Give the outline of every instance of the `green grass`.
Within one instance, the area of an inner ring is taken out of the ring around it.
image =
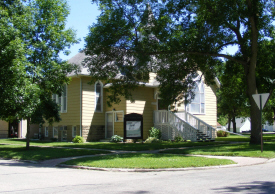
[[[259,145],[250,145],[249,143],[239,144],[224,145],[210,146],[201,147],[184,149],[179,149],[167,150],[161,152],[163,153],[178,154],[188,154],[209,155],[230,156],[237,156],[254,157],[271,158],[275,158],[275,142],[265,142],[263,148],[263,153],[261,153],[261,146]]]
[[[94,142],[82,143],[76,144],[68,142],[57,142],[37,141],[33,141],[29,144],[35,146],[42,146],[61,147],[65,147],[84,148],[97,149],[116,150],[137,151],[150,150],[154,150],[172,148],[188,147],[197,146],[201,146],[212,145],[223,144],[220,142],[177,142],[179,143],[174,142],[170,142],[154,143],[150,144],[140,143],[121,143],[99,142]],[[0,139],[0,144],[3,143],[11,144],[26,145],[25,140],[21,139]],[[229,142],[225,142],[223,143],[227,143]]]
[[[178,155],[170,154],[142,154],[124,154],[110,155],[100,156],[71,160],[63,163],[63,164],[72,165],[93,167],[108,168],[122,168],[145,169],[150,169],[171,168],[180,168],[195,167],[214,166],[221,165],[234,164],[234,162],[230,160],[222,159],[217,159],[201,157],[194,157]]]
[[[36,147],[32,147],[31,146],[29,150],[26,150],[25,146],[19,145],[0,145],[0,158],[12,159],[25,160],[34,160],[34,161],[51,159],[58,158],[62,158],[75,156],[90,155],[101,154],[105,153],[109,153],[111,152],[102,151],[88,150],[80,149],[76,149],[56,148],[48,148]]]
[[[227,137],[218,137],[214,140],[218,141],[222,141],[237,142],[248,142],[250,141],[250,137],[248,135],[247,137],[231,134]]]

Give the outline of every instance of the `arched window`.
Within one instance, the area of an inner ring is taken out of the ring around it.
[[[95,111],[98,112],[102,112],[103,110],[103,86],[102,82],[98,81],[95,84]]]
[[[201,82],[197,84],[195,89],[194,90],[195,94],[195,98],[192,101],[187,107],[187,111],[194,114],[204,114],[205,112],[205,97],[204,84],[205,83]]]

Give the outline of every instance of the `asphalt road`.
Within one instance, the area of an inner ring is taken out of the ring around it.
[[[250,166],[223,168],[200,170],[157,172],[113,172],[73,169],[49,167],[40,167],[36,164],[27,163],[9,160],[0,160],[0,193],[91,193],[110,193],[114,194],[118,193],[122,194],[131,193],[139,194],[154,193],[174,193],[236,193],[275,193],[275,162],[272,162]]]

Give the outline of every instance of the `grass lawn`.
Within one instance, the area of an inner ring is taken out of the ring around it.
[[[217,141],[224,141],[239,142],[249,142],[250,140],[250,136],[246,136],[248,137],[237,135],[231,134],[227,137],[218,137],[214,140]]]
[[[184,149],[179,149],[167,150],[161,152],[163,153],[178,154],[188,154],[209,155],[230,156],[237,156],[254,157],[271,158],[275,158],[275,142],[265,142],[263,148],[263,153],[261,153],[261,146],[259,145],[250,145],[249,143],[239,144],[222,145],[212,146],[201,147]]]
[[[221,142],[180,142],[176,143],[170,142],[154,143],[150,144],[140,143],[121,143],[99,142],[92,142],[76,144],[68,142],[57,142],[35,141],[31,141],[30,144],[32,146],[43,146],[60,147],[64,147],[85,148],[97,149],[118,150],[135,151],[152,150],[174,148],[186,147],[199,146],[213,145],[222,144]],[[26,144],[24,139],[0,139],[0,144],[2,143],[13,144],[24,145]],[[229,143],[227,142],[222,142],[225,143]]]
[[[62,163],[64,164],[71,165],[86,166],[90,167],[113,168],[122,168],[145,169],[149,169],[170,168],[180,168],[195,167],[214,166],[221,165],[234,164],[234,162],[230,160],[222,159],[218,159],[199,157],[184,156],[180,155],[170,154],[120,154],[118,155],[111,155],[99,156],[72,160]]]
[[[12,159],[27,160],[34,160],[34,161],[51,159],[58,158],[68,157],[86,155],[92,155],[99,154],[108,153],[110,152],[102,151],[87,150],[81,149],[76,149],[56,148],[48,148],[36,147],[32,147],[31,146],[29,150],[26,150],[25,146],[17,145],[0,145],[0,158]]]

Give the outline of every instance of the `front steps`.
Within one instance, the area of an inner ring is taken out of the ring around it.
[[[197,131],[197,142],[214,142],[215,140],[216,139],[211,139],[210,137],[203,133],[198,130]]]

